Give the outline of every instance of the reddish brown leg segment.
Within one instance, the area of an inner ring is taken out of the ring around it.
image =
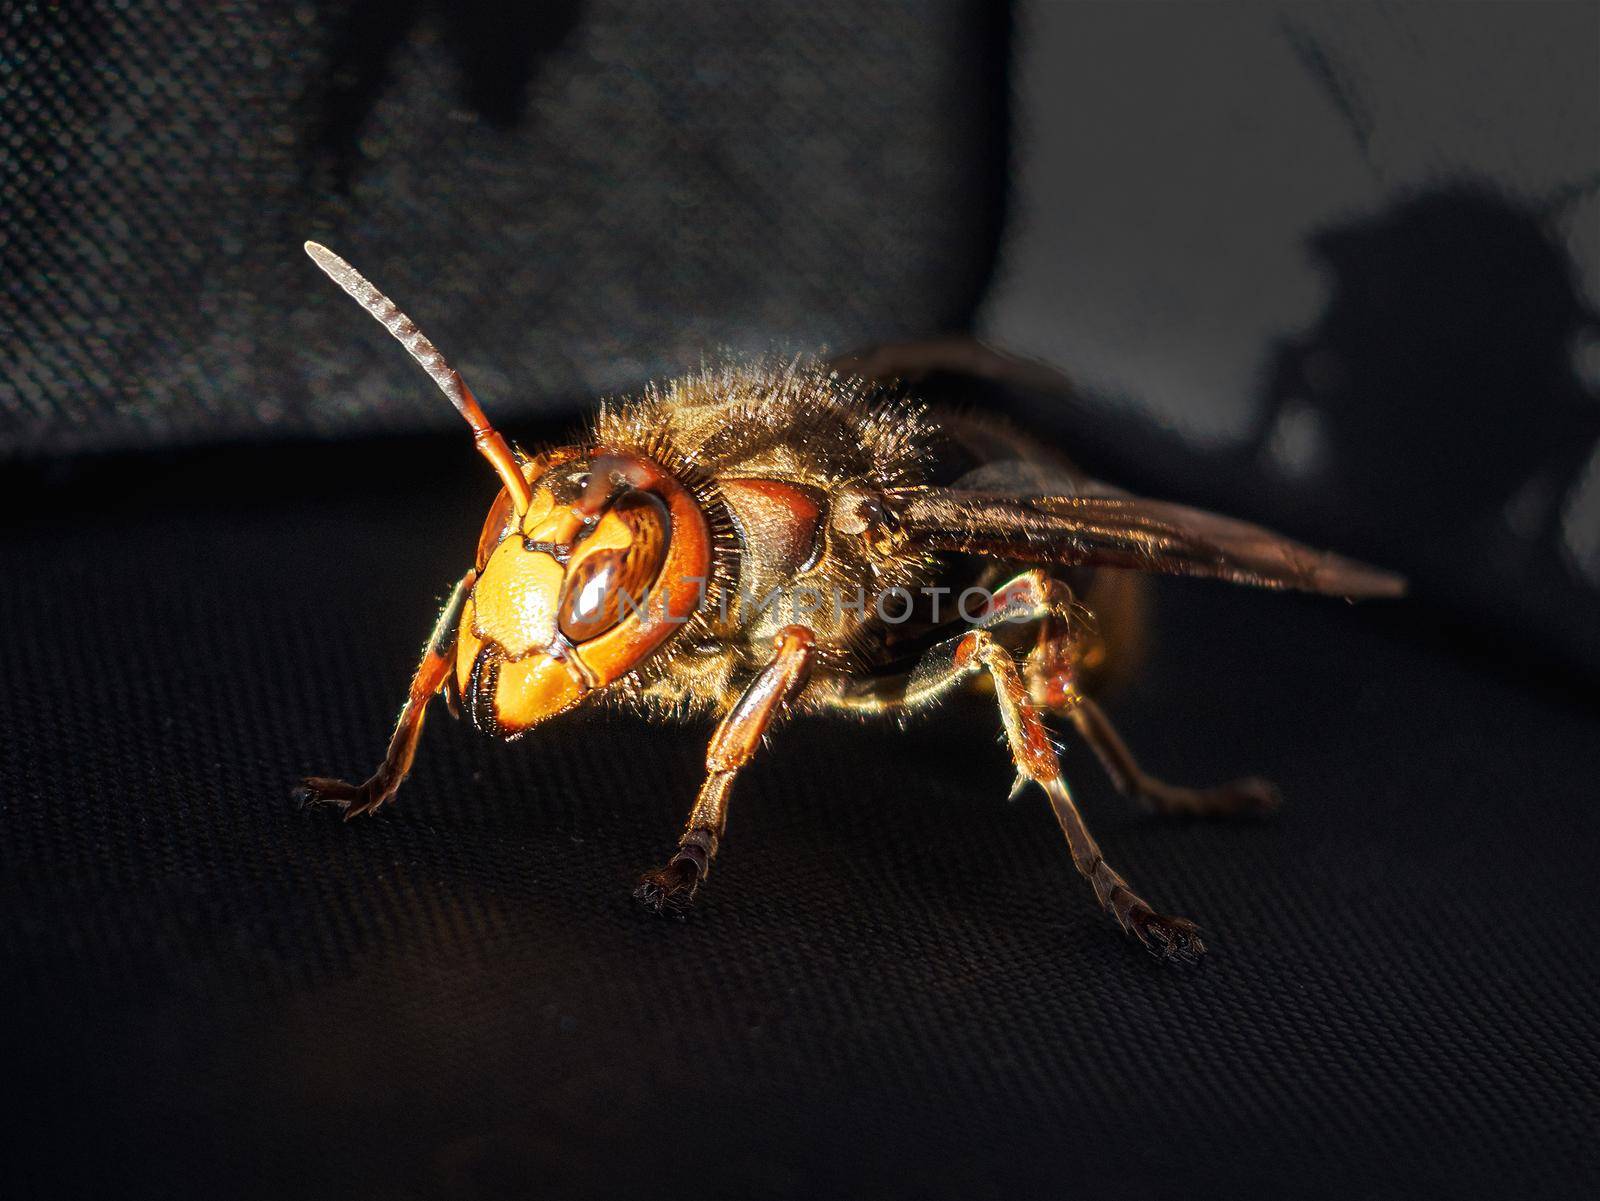
[[[1200,789],[1170,785],[1143,771],[1099,705],[1089,698],[1081,695],[1068,715],[1085,741],[1089,744],[1119,792],[1164,815],[1178,814],[1211,817],[1267,814],[1281,806],[1281,793],[1271,781],[1256,777],[1243,778],[1207,789]]]
[[[1097,899],[1125,930],[1160,958],[1193,963],[1205,950],[1197,926],[1187,919],[1159,914],[1130,888],[1126,880],[1107,863],[1069,794],[1055,751],[1011,654],[983,629],[965,634],[957,645],[951,667],[955,680],[985,669],[992,678],[1012,756],[1020,773],[1043,787],[1066,839],[1076,868],[1093,886]]]
[[[681,916],[691,902],[717,853],[725,826],[728,803],[737,772],[749,762],[786,706],[802,691],[810,675],[815,639],[809,628],[789,625],[776,635],[774,656],[721,721],[709,745],[706,757],[707,776],[701,787],[675,855],[663,866],[644,873],[634,894],[648,909]]]
[[[376,810],[392,799],[411,768],[424,722],[427,703],[443,684],[451,671],[456,632],[466,598],[477,575],[471,571],[457,584],[440,615],[426,645],[385,756],[371,777],[357,786],[335,778],[313,777],[305,779],[294,794],[301,804],[329,804],[342,808],[346,820]]]
[[[1086,638],[1072,612],[1072,597],[1065,585],[1035,568],[1015,578],[995,594],[995,619],[1032,618],[1040,621],[1039,637],[1023,668],[1030,698],[1042,710],[1069,718],[1094,752],[1118,791],[1158,813],[1203,816],[1259,815],[1277,809],[1282,797],[1274,784],[1258,777],[1241,778],[1206,790],[1172,785],[1144,772],[1098,703],[1078,689],[1078,668],[1092,641]]]

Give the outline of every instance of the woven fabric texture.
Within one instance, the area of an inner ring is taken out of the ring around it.
[[[969,314],[988,268],[1003,61],[991,46],[1001,10],[952,0],[795,6],[775,0],[686,5],[590,0],[521,5],[358,0],[45,4],[28,1],[0,13],[0,457],[302,434],[444,427],[453,418],[299,251],[307,237],[329,242],[391,292],[500,412],[555,412],[573,400],[695,365],[707,354],[846,346],[956,326]]]
[[[1453,642],[1426,616],[1198,584],[1162,583],[1151,668],[1109,707],[1152,771],[1198,783],[1255,770],[1278,778],[1289,800],[1278,820],[1232,824],[1152,820],[1114,796],[1083,747],[1068,747],[1068,772],[1110,860],[1160,904],[1204,923],[1213,953],[1197,972],[1162,967],[1120,936],[1077,876],[1041,796],[1005,802],[1010,776],[992,708],[975,696],[911,731],[821,723],[787,725],[735,797],[728,844],[689,921],[675,925],[635,910],[634,875],[668,853],[697,784],[706,731],[574,715],[506,748],[435,712],[415,775],[395,807],[358,823],[294,809],[288,789],[301,773],[361,773],[379,754],[437,600],[470,552],[494,483],[460,436],[449,441],[80,466],[24,479],[35,518],[0,535],[0,730],[1,1056],[14,1106],[3,1161],[7,1196],[464,1197],[1418,1197],[1593,1196],[1600,1060],[1593,756],[1600,724],[1590,703]]]

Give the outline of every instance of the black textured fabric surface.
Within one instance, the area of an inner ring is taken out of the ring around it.
[[[958,0],[794,5],[775,0],[680,5],[630,0],[340,0],[140,3],[20,0],[0,15],[0,459],[252,437],[446,428],[455,418],[413,382],[382,333],[366,327],[299,252],[308,236],[342,251],[409,310],[499,412],[553,414],[577,399],[697,365],[706,353],[847,345],[957,326],[970,314],[988,270],[997,224],[1003,117],[1003,7]]]
[[[1201,783],[1256,769],[1281,781],[1289,801],[1279,820],[1236,824],[1165,822],[1132,813],[1075,745],[1067,767],[1109,858],[1159,903],[1202,921],[1214,952],[1199,971],[1173,971],[1142,955],[1096,910],[1039,795],[1005,802],[1009,773],[991,708],[975,697],[912,731],[794,723],[740,786],[726,848],[692,918],[680,926],[635,911],[633,875],[669,850],[697,782],[705,732],[578,716],[504,748],[435,712],[415,776],[395,808],[354,824],[292,807],[289,784],[306,771],[362,772],[379,753],[437,599],[470,551],[494,484],[460,436],[449,441],[81,464],[10,478],[6,511],[31,514],[0,534],[0,825],[0,1040],[11,1112],[0,1162],[6,1196],[473,1197],[1593,1196],[1600,1059],[1593,758],[1599,726],[1592,703],[1519,673],[1494,647],[1457,644],[1425,607],[1366,608],[1196,584],[1162,583],[1152,667],[1110,707],[1152,770]]]

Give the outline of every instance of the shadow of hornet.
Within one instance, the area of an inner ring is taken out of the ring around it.
[[[1489,647],[1517,646],[1517,656],[1600,678],[1600,592],[1580,575],[1563,529],[1580,480],[1600,441],[1600,402],[1573,362],[1583,339],[1600,337],[1600,320],[1577,286],[1573,264],[1554,227],[1559,205],[1523,205],[1485,186],[1461,184],[1435,189],[1317,234],[1308,243],[1330,274],[1329,298],[1321,317],[1304,333],[1270,349],[1261,415],[1254,432],[1230,447],[1203,447],[1110,397],[1084,395],[1052,364],[1020,359],[963,336],[882,348],[843,359],[850,370],[919,379],[923,396],[1007,412],[1053,438],[1092,474],[1138,491],[1244,518],[1406,574],[1417,599],[1478,629],[1470,641]]]
[[[1331,228],[1313,237],[1310,248],[1332,277],[1329,304],[1314,327],[1279,348],[1269,378],[1269,393],[1254,451],[1259,466],[1307,503],[1342,514],[1352,543],[1381,556],[1410,558],[1422,544],[1478,560],[1487,548],[1557,569],[1564,561],[1563,513],[1600,439],[1600,401],[1574,371],[1573,354],[1581,336],[1600,334],[1600,321],[1580,294],[1569,257],[1549,224],[1549,214],[1517,203],[1488,188],[1462,185],[1427,192],[1373,217]]]

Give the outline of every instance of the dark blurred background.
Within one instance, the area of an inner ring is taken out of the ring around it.
[[[1600,7],[1594,4],[554,3],[334,0],[216,5],[0,5],[0,664],[0,950],[8,1196],[669,1196],[1591,1196],[1600,1183],[1594,793],[1600,641]],[[1146,961],[1097,914],[1037,796],[1004,803],[1009,776],[981,697],[912,731],[795,724],[740,790],[727,850],[689,923],[650,923],[627,899],[633,876],[668,849],[696,785],[705,732],[581,715],[506,749],[436,716],[402,801],[357,825],[293,810],[287,788],[308,770],[360,774],[380,752],[423,634],[495,491],[455,415],[395,345],[314,270],[298,247],[312,236],[345,253],[420,321],[514,437],[559,437],[594,401],[717,355],[852,349],[925,338],[964,363],[974,337],[1015,359],[915,373],[919,392],[1025,421],[1114,483],[1248,517],[1408,573],[1413,599],[1363,608],[1172,581],[1158,585],[1151,663],[1110,705],[1152,770],[1197,784],[1260,770],[1290,798],[1271,823],[1167,823],[1129,811],[1077,745],[1066,763],[1109,858],[1159,902],[1202,921],[1214,954],[1189,975]]]

